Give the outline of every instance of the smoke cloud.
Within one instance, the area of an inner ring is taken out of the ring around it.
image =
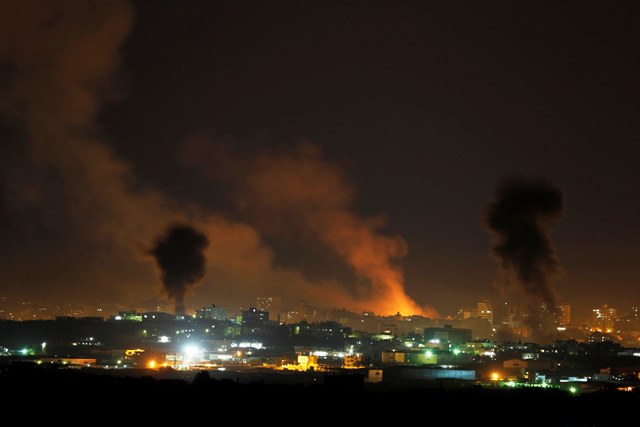
[[[148,300],[156,282],[153,265],[149,261],[149,243],[171,224],[191,224],[216,244],[201,248],[208,272],[196,296],[201,303],[244,304],[256,295],[275,295],[354,310],[373,310],[380,313],[434,313],[420,307],[404,293],[400,261],[407,251],[403,238],[382,234],[383,221],[361,217],[353,208],[354,193],[339,169],[323,160],[319,152],[309,145],[287,154],[255,157],[242,165],[244,178],[236,176],[240,195],[235,199],[244,212],[264,212],[283,229],[287,224],[317,240],[340,256],[369,286],[358,295],[351,295],[337,279],[311,280],[295,268],[276,266],[274,249],[263,241],[269,219],[250,225],[207,210],[196,203],[182,203],[155,189],[141,186],[130,164],[117,156],[99,125],[99,114],[103,104],[120,96],[112,80],[120,64],[119,49],[132,27],[134,13],[128,2],[91,0],[34,1],[3,0],[0,20],[0,112],[2,116],[0,136],[9,143],[0,144],[0,240],[0,276],[6,295],[32,295],[34,300],[57,302],[113,302],[130,309],[137,301]],[[180,303],[172,286],[164,292]]]
[[[495,241],[492,252],[503,269],[514,273],[531,305],[545,301],[551,309],[555,309],[555,293],[551,279],[559,269],[559,262],[546,227],[550,222],[559,220],[563,213],[563,197],[561,191],[551,184],[541,179],[527,179],[520,177],[513,177],[503,181],[496,191],[494,199],[488,207],[485,220],[486,227],[494,236]]]
[[[407,253],[407,242],[400,236],[383,234],[382,230],[385,225],[383,218],[365,218],[358,214],[354,208],[355,192],[340,168],[326,161],[317,146],[310,143],[302,143],[293,149],[277,152],[263,153],[253,157],[229,158],[225,151],[207,144],[200,138],[191,141],[185,150],[193,163],[199,163],[208,170],[212,170],[209,164],[202,164],[202,153],[217,154],[226,166],[229,179],[233,181],[239,190],[234,198],[241,211],[249,213],[252,223],[265,232],[277,235],[294,232],[306,238],[318,241],[341,257],[359,278],[365,280],[368,286],[360,288],[359,294],[352,297],[349,306],[384,314],[423,314],[436,317],[435,311],[429,307],[421,307],[407,295],[404,289],[404,274],[399,262]]]
[[[151,252],[154,257],[161,271],[162,283],[164,291],[168,296],[174,300],[176,313],[185,314],[185,296],[190,289],[201,281],[205,274],[205,257],[203,251],[209,244],[207,237],[189,225],[173,225],[164,236],[157,240],[155,245]]]
[[[12,265],[4,282],[21,289],[29,289],[47,299],[62,295],[68,301],[148,294],[152,284],[150,267],[137,261],[143,256],[141,248],[169,223],[183,219],[186,215],[160,192],[138,187],[130,165],[118,158],[100,133],[96,118],[103,103],[118,95],[110,78],[119,65],[119,47],[131,29],[133,13],[129,4],[123,1],[50,1],[3,1],[3,10],[12,12],[0,14],[0,53],[2,94],[0,110],[14,130],[15,140],[3,162],[3,203],[6,207],[9,226],[3,232],[12,249],[4,260]]]

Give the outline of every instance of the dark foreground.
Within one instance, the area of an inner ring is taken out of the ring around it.
[[[197,421],[207,424],[237,425],[283,423],[290,425],[416,425],[437,425],[512,426],[530,425],[545,426],[598,426],[637,425],[640,392],[599,391],[575,396],[557,389],[504,389],[480,387],[450,388],[434,386],[392,391],[352,380],[342,381],[337,378],[324,384],[305,385],[291,384],[239,383],[232,380],[214,380],[205,373],[198,374],[193,382],[181,380],[160,380],[149,377],[128,377],[92,374],[84,371],[42,368],[31,364],[15,364],[3,367],[0,377],[2,410],[6,416],[17,415],[24,421],[49,420],[68,421],[71,425],[100,424],[111,421],[127,424],[134,422],[153,422],[185,424]]]

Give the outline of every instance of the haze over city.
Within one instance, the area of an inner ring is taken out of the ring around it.
[[[481,300],[514,300],[526,306],[571,304],[574,318],[587,318],[592,309],[606,303],[627,312],[636,300],[640,268],[640,179],[638,133],[639,18],[637,4],[571,2],[206,2],[102,1],[34,2],[6,1],[0,18],[0,165],[0,296],[16,301],[152,308],[161,303],[180,313],[208,305],[247,306],[258,296],[281,298],[286,305],[309,304],[361,312],[445,317]]]

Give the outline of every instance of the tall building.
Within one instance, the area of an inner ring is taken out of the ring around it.
[[[568,304],[561,304],[556,307],[556,313],[559,326],[569,325],[571,321],[571,306]]]
[[[491,325],[493,325],[494,314],[492,305],[489,300],[482,300],[477,303],[476,314],[477,318],[488,320]]]
[[[616,309],[610,307],[605,303],[602,307],[598,308],[594,308],[592,312],[592,327],[599,328],[603,332],[610,332],[613,330],[615,321],[616,321],[617,317]]]
[[[496,319],[502,327],[511,329],[514,328],[518,328],[521,326],[521,322],[522,314],[520,309],[517,305],[510,303],[504,300],[499,307],[499,311]]]
[[[545,335],[552,333],[556,329],[558,321],[556,307],[554,306],[550,306],[545,302],[541,302],[539,306],[529,313],[528,312],[529,322],[528,320],[529,327],[533,329],[532,333],[541,333]]]
[[[278,297],[270,297],[262,296],[257,298],[255,307],[259,310],[264,311],[268,311],[273,313],[277,313],[281,311],[282,305],[282,299]]]

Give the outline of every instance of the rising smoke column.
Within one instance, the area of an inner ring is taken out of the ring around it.
[[[209,245],[207,237],[189,225],[173,225],[167,231],[165,235],[157,240],[151,254],[155,257],[157,264],[161,271],[163,289],[167,296],[175,301],[175,312],[181,314],[185,313],[185,296],[192,287],[201,282],[205,274],[206,262],[203,250]]]
[[[540,179],[527,180],[521,177],[512,177],[501,182],[495,194],[494,200],[489,204],[486,214],[485,223],[487,228],[494,236],[493,254],[505,270],[514,273],[531,305],[542,302],[547,303],[549,307],[555,307],[555,294],[551,279],[554,274],[558,272],[560,265],[546,227],[550,222],[559,220],[563,213],[563,197],[561,191],[550,183]]]
[[[292,150],[261,155],[251,160],[241,174],[241,187],[239,203],[242,209],[257,213],[257,217],[267,219],[267,227],[272,227],[275,222],[288,229],[292,227],[318,241],[339,255],[357,276],[369,282],[371,290],[353,305],[361,309],[374,311],[381,314],[393,314],[400,312],[405,315],[418,314],[437,316],[433,309],[421,307],[406,294],[404,287],[404,274],[399,262],[407,253],[407,243],[401,236],[384,234],[381,230],[385,224],[381,218],[364,218],[354,209],[355,192],[338,167],[324,160],[318,147],[310,143],[302,143]]]

